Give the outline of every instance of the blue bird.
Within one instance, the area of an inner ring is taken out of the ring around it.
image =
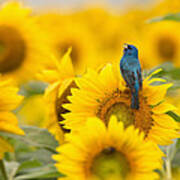
[[[131,108],[134,109],[139,109],[139,90],[142,89],[142,81],[141,68],[140,63],[138,57],[138,51],[136,47],[132,45],[126,44],[124,44],[123,56],[121,59],[120,63],[120,67],[121,73],[128,87],[130,88],[131,92]]]

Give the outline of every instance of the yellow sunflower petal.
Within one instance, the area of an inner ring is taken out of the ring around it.
[[[9,112],[0,112],[0,128],[1,126],[0,130],[3,131],[12,133],[20,135],[24,135],[24,131],[19,128],[18,125],[18,121],[16,117],[13,113]]]
[[[155,105],[162,101],[162,99],[163,101],[165,96],[167,92],[167,90],[173,85],[171,84],[162,84],[164,85],[156,86],[149,86],[144,88],[144,94],[147,98],[148,103],[151,105]]]
[[[153,112],[157,114],[161,114],[165,113],[169,111],[173,111],[177,109],[176,107],[169,103],[165,102],[164,102],[159,105],[153,108]]]
[[[5,151],[6,152],[13,152],[14,149],[13,148],[10,144],[1,137],[0,138],[0,159],[3,159]]]

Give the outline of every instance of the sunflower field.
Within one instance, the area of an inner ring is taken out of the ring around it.
[[[121,5],[112,0],[106,0],[74,2],[75,6],[70,6],[73,1],[69,1],[68,9],[50,0],[43,1],[37,0],[30,4],[30,0],[1,0],[0,5],[0,180],[180,180],[180,32],[180,0],[155,0],[149,3],[142,0],[136,1],[130,0],[122,1]],[[37,8],[38,4],[46,8]]]

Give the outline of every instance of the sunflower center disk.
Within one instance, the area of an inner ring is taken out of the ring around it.
[[[176,54],[176,42],[174,42],[171,38],[165,37],[167,38],[163,38],[159,40],[158,45],[157,44],[158,49],[157,49],[161,58],[165,60],[173,60],[175,58]]]
[[[91,169],[91,174],[94,176],[99,178],[100,179],[106,180],[113,179],[113,178],[116,179],[124,180],[127,176],[130,171],[130,167],[128,162],[126,158],[122,153],[115,150],[115,149],[111,147],[103,150],[100,154],[96,156],[92,164]]]
[[[130,92],[127,90],[123,92],[118,91],[114,93],[111,97],[107,98],[104,102],[102,102],[98,110],[97,115],[98,117],[104,121],[106,125],[107,125],[111,116],[114,115],[116,116],[118,120],[123,122],[125,127],[127,127],[131,125],[133,125],[141,131],[145,133],[146,137],[148,135],[149,131],[152,127],[153,125],[152,112],[150,107],[142,96],[139,97],[140,107],[138,110],[132,109],[131,106],[131,96]]]
[[[0,73],[7,73],[15,70],[19,68],[23,62],[25,58],[26,54],[26,47],[25,42],[23,38],[19,32],[15,29],[11,27],[1,25],[0,28]]]
[[[107,112],[106,117],[106,122],[107,122],[109,118],[113,115],[115,115],[117,117],[118,121],[122,121],[123,122],[125,127],[129,127],[127,126],[134,124],[134,116],[133,112],[126,104],[122,103],[118,103],[114,104]]]
[[[66,98],[71,95],[72,95],[71,92],[71,88],[73,88],[77,87],[74,81],[70,83],[61,95],[59,98],[58,95],[56,101],[55,106],[57,117],[59,122],[63,121],[65,119],[62,116],[62,114],[68,113],[69,111],[61,106],[64,104],[69,103],[70,103],[68,99]],[[70,130],[63,127],[65,126],[62,124],[58,124],[62,127],[60,128],[65,132],[70,132]]]
[[[109,120],[112,115],[114,115],[116,116],[118,120],[123,122],[125,127],[129,126],[130,125],[134,124],[135,118],[133,110],[130,107],[130,96],[129,92],[124,93],[124,94],[119,92],[115,92],[110,98],[106,99],[106,101],[102,103],[97,114],[99,118],[103,120],[107,125],[109,121]]]

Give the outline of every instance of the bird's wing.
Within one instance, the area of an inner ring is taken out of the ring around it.
[[[138,81],[140,89],[142,89],[142,75],[140,65],[136,72],[137,73]]]
[[[131,60],[130,62],[132,63],[123,63],[123,66],[122,64],[121,69],[123,77],[125,80],[128,86],[133,89],[135,86],[136,85],[138,84],[138,89],[142,87],[142,81],[141,68],[139,63],[137,59],[133,60],[135,61]]]
[[[126,82],[128,86],[128,87],[133,88],[135,84],[135,76],[134,72],[127,68],[123,66],[121,69],[123,77]]]

